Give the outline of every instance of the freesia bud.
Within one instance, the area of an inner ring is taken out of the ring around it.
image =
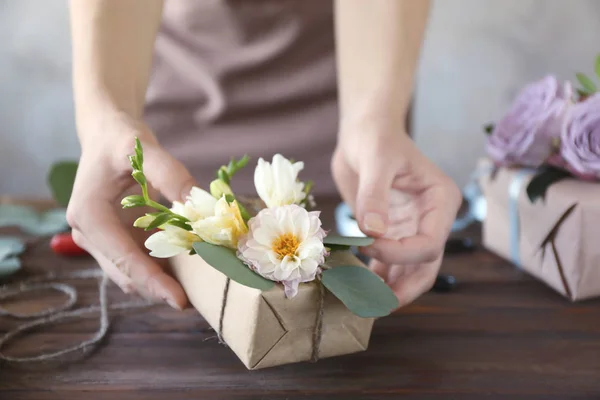
[[[142,195],[131,195],[122,199],[121,204],[124,208],[131,208],[139,206],[143,206],[145,205],[145,201]]]
[[[232,195],[233,193],[230,186],[222,180],[218,179],[211,181],[210,187],[210,191],[211,195],[217,199],[219,199],[224,195]]]
[[[136,182],[141,185],[146,185],[146,179],[144,175],[141,171],[134,171],[132,174],[133,177]]]
[[[134,222],[133,226],[139,228],[145,229],[146,228],[154,221],[155,217],[151,215],[146,215],[139,218]]]

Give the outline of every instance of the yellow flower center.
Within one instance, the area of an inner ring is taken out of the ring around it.
[[[283,259],[286,255],[291,257],[295,256],[300,243],[298,239],[294,234],[290,233],[285,233],[275,239],[272,243],[272,250],[278,255],[279,259]]]

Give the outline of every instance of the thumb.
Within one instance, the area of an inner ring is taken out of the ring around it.
[[[170,201],[182,201],[189,195],[192,187],[198,185],[194,178],[183,164],[158,145],[151,144],[144,149],[144,172],[150,184]]]
[[[356,205],[356,214],[357,220],[362,231],[367,235],[382,236],[387,232],[388,226],[388,219],[389,201],[392,184],[395,177],[396,171],[393,164],[380,155],[375,155],[367,158],[361,164],[359,172],[359,181]]]

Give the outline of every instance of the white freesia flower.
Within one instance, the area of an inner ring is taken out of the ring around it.
[[[242,217],[237,201],[228,202],[224,196],[215,202],[211,215],[197,220],[191,224],[193,230],[202,240],[215,245],[225,246],[233,249],[237,248],[239,238],[247,233],[248,229],[245,222]]]
[[[213,216],[217,200],[211,194],[204,190],[197,187],[193,187],[189,195],[184,203],[174,201],[171,210],[177,214],[185,217],[192,222],[208,217]]]
[[[303,169],[304,165],[301,161],[293,163],[279,154],[277,154],[273,157],[272,164],[260,158],[256,167],[254,175],[254,182],[258,195],[264,202],[268,208],[300,203],[306,196],[303,191],[304,187],[304,183],[298,181],[298,173]]]
[[[171,211],[188,219],[192,232],[167,223],[159,227],[161,231],[150,236],[144,244],[151,251],[150,255],[159,258],[168,258],[192,249],[193,242],[205,241],[212,244],[226,246],[236,250],[239,237],[247,233],[247,227],[241,215],[237,202],[233,201],[229,205],[224,196],[218,200],[209,193],[199,188],[193,187],[185,203],[175,201],[172,206]],[[146,216],[136,220],[137,225],[147,227],[155,217]]]
[[[153,234],[146,240],[145,245],[151,251],[150,256],[161,258],[169,258],[191,250],[194,242],[200,241],[199,237],[193,233],[184,229],[169,224],[161,226],[162,230]]]
[[[326,250],[323,244],[325,233],[321,226],[318,212],[309,212],[305,209],[297,205],[288,205],[280,207],[261,210],[258,215],[249,221],[249,233],[241,239],[238,246],[238,257],[245,262],[248,266],[267,279],[284,283],[286,297],[291,298],[297,294],[299,283],[312,281],[320,271],[320,267],[323,263],[326,255]]]

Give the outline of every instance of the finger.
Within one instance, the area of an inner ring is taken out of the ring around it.
[[[422,234],[419,234],[414,236],[402,238],[398,240],[380,239],[376,239],[372,245],[359,249],[364,254],[378,260],[386,264],[402,265],[419,264],[435,260],[444,251],[444,243],[435,242],[433,238]]]
[[[147,291],[152,297],[164,300],[175,309],[182,309],[187,302],[186,294],[176,280],[170,276],[154,261],[140,250],[135,242],[123,228],[116,214],[110,205],[103,203],[96,204],[88,203],[95,212],[87,214],[84,218],[80,218],[81,231],[88,243],[94,243],[95,250],[101,254],[122,273],[131,278],[138,291]]]
[[[150,144],[144,151],[145,155],[144,159],[144,172],[150,184],[170,201],[180,201],[185,199],[190,193],[192,186],[198,186],[196,181],[192,176],[184,165],[159,146]]]
[[[351,210],[355,210],[356,202],[356,194],[358,190],[358,178],[355,172],[350,168],[346,162],[342,152],[337,148],[332,158],[331,167],[332,172],[338,191],[342,197],[342,200],[349,206]]]
[[[420,296],[430,290],[433,286],[441,264],[442,257],[431,263],[419,265],[411,269],[409,273],[392,273],[389,284],[398,299],[400,307],[404,306],[412,302]]]
[[[456,215],[456,209],[452,203],[452,196],[445,196],[442,188],[436,188],[422,194],[425,211],[420,219],[419,231],[416,235],[402,238],[397,241],[382,239],[378,239],[369,247],[364,249],[364,253],[385,263],[402,265],[427,263],[436,260],[444,251],[445,243]]]
[[[389,227],[388,214],[390,193],[396,172],[395,163],[390,163],[388,159],[379,155],[374,154],[364,160],[361,164],[361,169],[359,172],[359,180],[357,196],[356,213],[357,220],[362,231],[367,234],[378,237],[384,235]]]
[[[79,230],[73,229],[72,234],[74,242],[80,247],[86,250],[98,263],[101,268],[116,285],[120,287],[123,292],[127,293],[131,293],[135,292],[131,279],[120,271],[101,254],[92,247],[85,239],[83,235]]]

